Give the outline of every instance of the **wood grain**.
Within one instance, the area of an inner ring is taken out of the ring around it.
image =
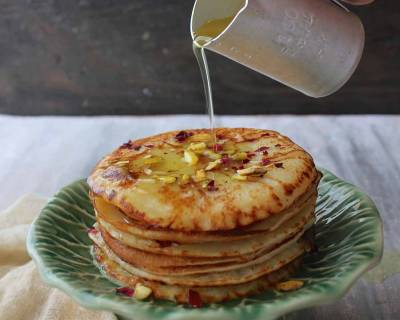
[[[207,126],[207,118],[203,116],[115,117],[20,117],[0,116],[0,144],[2,148],[2,155],[0,159],[0,180],[2,184],[0,195],[0,211],[26,193],[38,193],[45,196],[51,196],[63,186],[73,181],[87,176],[98,160],[113,149],[129,139],[142,137],[168,130]],[[400,267],[400,221],[399,217],[400,199],[399,195],[400,187],[400,116],[249,116],[245,117],[223,116],[217,118],[217,126],[246,127],[255,127],[277,130],[289,136],[312,154],[317,164],[328,169],[340,177],[360,187],[374,200],[382,216],[385,232],[385,250],[394,253],[394,258],[388,262]],[[383,282],[371,283],[362,278],[343,299],[333,304],[304,310],[287,316],[286,319],[334,320],[339,319],[384,319],[393,320],[400,319],[400,274],[395,274]]]
[[[205,113],[205,107],[200,74],[191,50],[191,40],[189,32],[189,20],[193,1],[165,0],[78,0],[74,1],[54,0],[0,0],[0,113],[31,115],[156,114],[181,113]],[[400,1],[380,0],[371,5],[354,9],[364,22],[367,36],[365,54],[355,75],[341,91],[327,98],[316,100],[305,96],[220,56],[209,54],[216,109],[218,114],[310,113],[398,113],[400,102],[399,84],[400,78]]]

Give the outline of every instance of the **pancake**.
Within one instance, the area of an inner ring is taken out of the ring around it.
[[[96,214],[96,222],[89,235],[94,244],[93,254],[99,266],[112,280],[129,287],[145,286],[154,298],[168,299],[180,303],[190,303],[190,296],[194,293],[201,302],[220,302],[261,292],[289,276],[301,263],[302,257],[313,248],[313,228],[318,184],[320,176],[310,155],[287,138],[274,131],[241,128],[235,129],[215,129],[215,136],[205,129],[170,132],[126,143],[99,162],[88,179],[90,190],[89,195]]]
[[[306,229],[306,226],[312,224],[314,220],[314,203],[307,206],[292,219],[286,222],[280,227],[273,231],[261,234],[256,237],[227,242],[207,242],[207,246],[202,243],[181,244],[173,243],[167,246],[166,245],[156,241],[140,238],[116,229],[111,225],[99,219],[99,224],[109,233],[116,238],[122,243],[128,246],[148,252],[177,256],[200,257],[224,257],[241,256],[271,247],[291,237],[301,231]]]
[[[127,216],[151,225],[171,230],[198,231],[229,230],[248,225],[284,211],[316,181],[318,174],[310,155],[288,138],[273,131],[250,129],[229,129],[221,128],[214,131],[218,138],[215,144],[208,130],[203,129],[180,132],[170,132],[126,143],[99,162],[87,180],[92,191],[122,210]],[[199,171],[207,168],[213,162],[219,160],[224,162],[198,176]],[[243,169],[256,168],[255,174],[239,175],[241,165]],[[236,180],[245,176],[247,180]]]
[[[226,258],[220,260],[213,258],[207,260],[203,259],[201,264],[178,264],[174,264],[176,258],[168,256],[148,254],[148,253],[127,247],[117,240],[112,238],[108,233],[101,229],[101,235],[102,239],[109,249],[124,261],[130,264],[152,273],[160,275],[181,275],[198,274],[214,272],[220,272],[248,267],[265,261],[276,255],[295,243],[304,233],[300,232],[288,239],[286,239],[272,247],[262,251],[260,250],[254,255],[246,257],[237,257],[238,260],[230,261]]]
[[[283,223],[291,218],[306,206],[311,203],[315,204],[317,191],[314,184],[302,196],[298,198],[292,206],[279,214],[247,226],[236,229],[226,231],[202,232],[188,232],[176,231],[172,232],[169,230],[159,228],[133,220],[126,216],[120,209],[98,196],[90,194],[98,219],[112,225],[117,229],[134,235],[143,238],[159,241],[175,241],[181,243],[202,243],[212,241],[229,241],[243,239],[253,237],[256,233],[272,231],[276,229]]]
[[[95,243],[99,247],[105,252],[108,258],[115,262],[128,272],[144,279],[151,280],[173,285],[178,285],[196,287],[230,285],[248,282],[279,269],[302,255],[305,251],[309,250],[309,245],[307,241],[302,239],[290,244],[283,250],[279,250],[266,261],[262,261],[248,267],[220,272],[211,272],[203,274],[189,275],[179,275],[174,274],[164,275],[159,275],[145,271],[144,269],[139,268],[124,261],[113,252],[105,243],[100,233],[92,233],[91,238]]]
[[[104,271],[114,282],[121,286],[134,288],[138,283],[142,283],[147,287],[151,288],[154,298],[168,300],[178,303],[187,303],[189,300],[189,292],[193,291],[197,293],[203,303],[211,303],[222,302],[238,298],[245,297],[262,292],[269,288],[274,288],[275,284],[287,278],[295,272],[301,263],[301,259],[298,258],[279,269],[255,280],[243,284],[214,287],[194,287],[167,285],[156,281],[145,280],[132,274],[125,270],[115,262],[108,258],[106,254],[99,247],[94,246],[93,252],[100,269]]]

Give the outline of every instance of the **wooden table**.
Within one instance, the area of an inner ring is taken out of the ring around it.
[[[2,184],[0,195],[0,210],[5,208],[22,195],[28,193],[37,193],[49,197],[65,184],[88,175],[91,169],[102,156],[130,138],[136,138],[168,130],[193,127],[207,127],[207,118],[202,116],[157,116],[135,117],[37,117],[39,118],[0,116],[0,180]],[[218,126],[239,126],[275,129],[289,136],[313,155],[317,165],[325,167],[351,183],[357,185],[372,197],[380,211],[384,222],[385,234],[385,250],[384,263],[378,271],[389,273],[400,272],[400,116],[246,116],[242,117],[224,116],[217,119]],[[317,307],[301,311],[286,317],[286,319],[400,319],[400,275],[395,274],[383,282],[368,282],[365,277],[356,283],[346,297],[331,305]]]

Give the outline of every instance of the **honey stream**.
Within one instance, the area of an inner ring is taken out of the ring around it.
[[[210,75],[207,61],[205,51],[205,47],[216,37],[224,31],[229,24],[233,20],[233,16],[224,18],[213,20],[208,21],[197,29],[194,31],[193,50],[194,54],[198,62],[202,78],[204,88],[206,104],[209,120],[209,124],[212,135],[215,138],[213,131],[215,123],[214,107],[213,103],[212,90]]]

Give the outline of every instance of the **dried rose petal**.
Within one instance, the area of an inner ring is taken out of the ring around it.
[[[268,150],[270,148],[266,146],[263,146],[254,151],[257,152],[263,152]]]
[[[228,155],[224,154],[221,159],[221,164],[225,166],[229,164],[230,160]]]
[[[281,147],[281,144],[275,144],[275,147]]]
[[[211,192],[213,191],[217,191],[219,189],[215,186],[215,182],[216,181],[212,180],[207,184],[207,190]]]
[[[145,147],[149,148],[153,148],[155,146],[152,144],[147,144],[149,145],[145,145]]]
[[[132,143],[132,141],[128,141],[127,143],[122,144],[120,148],[129,149],[133,149],[137,151],[141,148],[141,146],[137,146]]]
[[[188,138],[193,135],[193,133],[184,131],[180,131],[175,137],[175,138],[178,142],[182,142],[186,140]]]
[[[263,158],[262,161],[262,165],[266,165],[270,164],[270,160],[265,158]]]
[[[237,170],[241,170],[245,168],[243,167],[245,166],[241,165],[237,168]]]
[[[92,227],[93,228],[88,228],[87,231],[89,234],[97,234],[98,232],[98,230]]]
[[[283,163],[275,163],[275,165],[274,163],[275,167],[279,168],[283,168]]]
[[[162,248],[168,247],[172,246],[173,243],[170,241],[164,241],[158,240],[157,242],[160,246]]]
[[[225,138],[224,135],[220,134],[218,134],[216,135],[217,139],[222,140]]]
[[[130,149],[132,146],[132,142],[130,141],[127,142],[121,145],[121,148],[126,148]]]
[[[270,133],[265,133],[261,135],[262,137],[266,136],[270,136]]]
[[[248,159],[249,158],[251,158],[255,156],[255,153],[249,152],[247,154]]]
[[[119,287],[121,288],[116,288],[116,293],[121,295],[125,295],[131,297],[132,297],[134,293],[134,289],[127,287]]]
[[[245,159],[241,161],[243,162],[241,163],[246,164],[250,162],[250,160],[249,159]]]
[[[190,289],[189,290],[188,297],[188,301],[191,306],[195,308],[199,308],[203,306],[203,302],[198,292],[194,291]]]
[[[214,144],[213,147],[213,151],[215,152],[219,152],[223,150],[223,146],[220,144]]]

